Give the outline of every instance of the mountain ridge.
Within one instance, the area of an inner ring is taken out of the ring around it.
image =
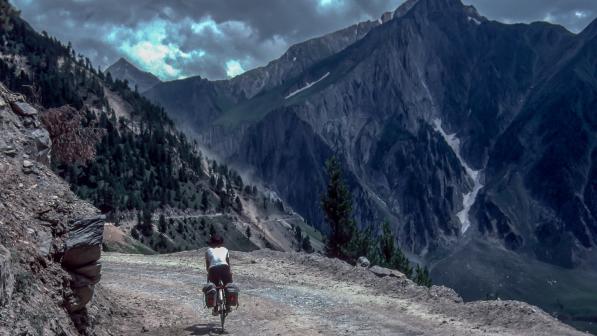
[[[234,164],[254,172],[269,183],[313,225],[326,230],[312,203],[302,201],[303,195],[320,194],[318,178],[323,169],[320,157],[331,152],[341,156],[355,200],[355,217],[364,226],[390,220],[403,248],[415,259],[435,265],[449,259],[452,251],[480,249],[488,257],[502,249],[552,265],[573,268],[595,258],[589,254],[594,238],[591,213],[579,208],[593,207],[591,197],[572,202],[564,213],[559,208],[561,200],[548,195],[553,192],[567,194],[592,187],[585,183],[593,164],[584,159],[591,156],[595,136],[586,132],[593,120],[580,114],[573,129],[590,145],[570,145],[567,152],[559,149],[557,143],[575,143],[574,132],[556,128],[568,119],[545,118],[538,106],[547,96],[540,92],[557,90],[557,80],[588,78],[583,89],[593,98],[594,74],[583,70],[582,77],[570,75],[581,69],[590,69],[590,58],[578,58],[579,53],[590,54],[594,48],[583,37],[589,33],[573,34],[560,26],[543,23],[509,25],[487,20],[459,1],[434,1],[420,0],[407,3],[400,16],[372,29],[367,35],[334,54],[315,63],[301,74],[248,100],[241,99],[230,107],[219,106],[212,120],[204,119],[193,129],[202,144],[225,155]],[[317,137],[318,146],[288,147],[279,133],[281,128],[294,138]],[[292,179],[276,172],[280,169],[297,171],[301,167],[310,167],[316,177]],[[474,184],[466,165],[480,174],[482,187],[471,204],[465,199],[473,192]],[[463,222],[458,215],[467,208],[472,227],[462,234]],[[287,125],[297,117],[303,134],[295,134]],[[485,293],[499,291],[499,283],[486,282]],[[295,154],[302,162],[275,166]],[[533,125],[541,122],[552,136],[551,140]],[[433,277],[441,282],[446,270],[439,268]],[[570,179],[574,181],[557,188],[555,181]],[[591,111],[591,104],[584,101],[580,111]],[[576,62],[587,65],[576,69],[568,65]],[[516,161],[516,155],[529,157],[529,161]],[[561,243],[555,242],[562,233],[568,238]],[[441,132],[436,126],[435,119],[441,121]],[[524,129],[524,136],[519,138],[517,132]],[[542,306],[556,307],[554,301]],[[570,94],[561,99],[572,101]],[[451,282],[459,291],[465,289]],[[564,163],[557,164],[558,154]],[[449,147],[450,138],[456,145]]]

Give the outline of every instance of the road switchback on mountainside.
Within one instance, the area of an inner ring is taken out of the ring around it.
[[[465,303],[451,290],[443,287],[426,288],[417,286],[403,277],[378,277],[368,270],[316,254],[287,253],[261,250],[249,253],[230,252],[234,280],[241,287],[240,306],[229,315],[226,321],[226,335],[237,335],[460,335],[583,335],[570,327],[562,324],[537,308],[524,303],[509,301],[496,301]],[[102,290],[113,300],[112,317],[109,322],[116,335],[219,335],[219,317],[213,317],[203,305],[201,289],[206,280],[202,250],[152,256],[105,253],[102,258],[103,266]]]

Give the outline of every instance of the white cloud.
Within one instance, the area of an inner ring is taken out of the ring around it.
[[[106,37],[106,42],[113,44],[121,52],[143,70],[151,72],[162,79],[178,79],[186,76],[182,68],[183,64],[196,61],[206,55],[205,51],[200,49],[185,51],[181,51],[181,45],[184,41],[179,33],[185,26],[192,25],[187,21],[174,24],[160,19],[155,19],[151,21],[142,23],[133,28],[123,27],[115,27]]]
[[[226,62],[226,73],[229,78],[231,78],[241,74],[245,72],[245,71],[239,62],[240,61],[234,60],[230,60]]]
[[[588,13],[587,13],[583,11],[575,11],[574,14],[576,17],[580,19],[588,17]]]

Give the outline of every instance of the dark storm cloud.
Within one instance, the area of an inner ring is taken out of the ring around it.
[[[403,0],[165,0],[13,0],[14,5],[21,10],[24,17],[38,30],[44,30],[64,41],[71,41],[76,50],[91,58],[94,64],[105,68],[119,57],[124,56],[143,69],[154,73],[164,79],[179,78],[197,74],[214,79],[235,75],[245,70],[266,64],[279,56],[292,44],[348,26],[359,21],[376,18],[386,11],[395,9]],[[543,20],[561,24],[573,31],[579,31],[597,16],[597,0],[466,0],[463,2],[474,4],[482,14],[492,19],[509,22],[525,22]]]

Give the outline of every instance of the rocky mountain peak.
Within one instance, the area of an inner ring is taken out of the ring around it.
[[[142,71],[125,58],[121,57],[116,62],[106,69],[106,72],[109,72],[114,79],[127,80],[131,89],[135,89],[136,85],[138,92],[145,92],[162,81],[150,72]]]
[[[597,35],[597,19],[596,17],[582,32],[582,34],[586,36],[593,37]]]
[[[464,5],[461,0],[408,0],[397,9],[394,13],[394,17],[401,17],[411,12],[415,12],[420,15],[426,16],[440,14],[443,16],[464,15],[468,16],[470,20],[474,20],[481,22],[488,20],[484,16],[480,15],[475,7],[471,5]]]
[[[485,21],[487,21],[487,18],[481,15],[473,5],[469,5],[464,7],[465,12],[468,16],[468,17],[479,20],[480,22]]]
[[[394,17],[400,17],[404,15],[412,9],[420,0],[407,0],[407,1],[402,4],[402,5],[398,7],[394,13]]]
[[[115,66],[133,66],[133,67],[135,66],[126,59],[127,58],[121,57],[112,65]]]

